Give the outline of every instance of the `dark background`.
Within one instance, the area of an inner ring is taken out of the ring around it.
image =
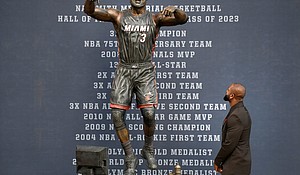
[[[83,48],[83,40],[115,40],[109,37],[109,30],[113,29],[110,23],[60,23],[56,20],[58,15],[73,15],[84,16],[83,12],[75,12],[75,4],[84,4],[78,0],[63,1],[55,0],[52,1],[6,1],[1,4],[0,29],[1,43],[0,76],[0,174],[26,174],[30,175],[75,174],[75,167],[72,161],[75,156],[75,148],[77,144],[88,144],[109,146],[119,141],[102,143],[75,141],[75,133],[85,132],[83,127],[82,110],[69,110],[69,104],[73,102],[98,102],[94,95],[100,90],[93,89],[93,82],[97,81],[97,71],[114,71],[108,67],[109,61],[117,61],[116,57],[111,60],[100,58],[100,51],[110,48]],[[178,38],[186,40],[213,40],[213,48],[195,49],[197,58],[184,60],[188,65],[188,70],[199,72],[199,79],[194,82],[203,82],[204,88],[201,92],[201,102],[223,103],[222,98],[228,85],[233,82],[242,82],[247,88],[247,96],[244,102],[251,114],[253,122],[251,141],[253,162],[252,175],[296,174],[300,163],[300,140],[299,118],[300,110],[299,104],[300,70],[300,24],[299,20],[300,12],[300,2],[296,0],[239,1],[235,0],[223,1],[218,0],[157,2],[148,0],[148,4],[161,4],[165,5],[174,4],[220,4],[223,12],[217,13],[188,13],[188,15],[228,15],[235,14],[239,15],[240,21],[232,24],[224,23],[189,23],[183,26],[176,26],[171,29],[185,29],[188,33],[187,38]],[[211,123],[214,132],[220,133],[222,121],[227,111],[214,111],[214,119]],[[208,146],[214,148],[214,156],[220,147],[220,142],[213,142]],[[168,147],[169,143],[156,143],[157,147]],[[193,142],[190,147],[201,147],[201,143]],[[129,1],[115,2],[113,4],[129,4]],[[182,143],[170,143],[176,147],[182,147]],[[110,4],[110,1],[103,1],[104,4]],[[109,94],[109,89],[102,90]],[[110,113],[105,109],[102,113]],[[183,81],[174,79],[169,81]],[[161,111],[167,113],[173,111]]]

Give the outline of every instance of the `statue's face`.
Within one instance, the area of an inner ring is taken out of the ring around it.
[[[146,5],[146,1],[148,0],[130,0],[131,6],[136,8],[140,8],[145,6]]]

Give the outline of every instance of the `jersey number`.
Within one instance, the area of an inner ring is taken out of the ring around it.
[[[146,38],[146,34],[144,33],[142,34],[141,35],[140,42],[145,42]]]

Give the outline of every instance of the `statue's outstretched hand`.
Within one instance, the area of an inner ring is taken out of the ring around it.
[[[172,15],[177,8],[174,6],[169,6],[165,8],[164,9],[161,13],[166,16],[172,16]]]

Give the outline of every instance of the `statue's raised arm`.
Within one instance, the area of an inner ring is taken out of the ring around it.
[[[84,9],[84,11],[87,15],[100,21],[105,21],[110,22],[117,23],[118,20],[120,16],[121,11],[117,10],[119,9],[108,8],[110,9],[105,9],[96,7],[95,2],[95,0],[85,0]]]
[[[162,26],[172,26],[181,24],[185,24],[187,22],[188,18],[187,14],[182,10],[178,8],[175,6],[169,6],[165,8],[163,8],[165,9],[161,12],[155,15],[154,19],[157,24],[157,25]]]

